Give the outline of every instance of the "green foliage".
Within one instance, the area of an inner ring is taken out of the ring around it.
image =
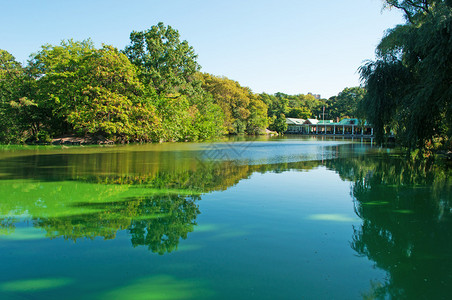
[[[269,106],[268,115],[270,122],[269,129],[281,133],[285,132],[287,130],[286,117],[306,119],[314,117],[320,116],[326,103],[325,103],[324,99],[317,99],[311,94],[306,95],[302,94],[294,95],[289,95],[282,93],[278,93],[271,95],[264,93],[260,95],[260,99]]]
[[[9,142],[23,142],[32,135],[37,136],[39,129],[39,123],[36,118],[38,109],[36,104],[33,99],[35,90],[33,83],[28,74],[27,69],[23,68],[21,64],[15,61],[15,59],[11,54],[4,50],[0,50],[0,141]]]
[[[160,97],[156,103],[156,105],[162,125],[161,131],[159,135],[163,141],[176,141],[190,139],[189,135],[192,128],[193,113],[189,112],[189,102],[185,96],[174,98],[168,98]]]
[[[156,96],[142,85],[138,79],[136,69],[125,56],[116,49],[110,46],[105,46],[97,51],[90,41],[76,42],[70,40],[58,46],[46,45],[34,56],[31,67],[38,86],[38,102],[39,106],[46,109],[47,117],[41,121],[51,134],[65,134],[75,132],[82,135],[91,134],[100,134],[118,141],[139,140],[155,140],[157,136],[156,127],[158,123],[155,110],[151,103]]]
[[[296,108],[291,108],[289,112],[287,113],[287,117],[292,118],[306,119],[311,118],[312,114],[312,113],[309,108],[305,107],[294,107]]]
[[[377,49],[377,61],[369,62],[360,68],[361,77],[366,84],[368,93],[363,102],[361,107],[368,120],[374,124],[377,140],[382,141],[386,133],[392,132],[396,134],[403,145],[411,149],[418,148],[423,148],[434,139],[439,138],[450,140],[452,125],[451,105],[452,93],[452,58],[450,54],[452,50],[452,8],[443,1],[387,1],[389,5],[402,9],[407,17],[407,24],[398,26],[388,31]]]
[[[145,83],[138,67],[134,66],[125,54],[110,46],[96,49],[90,40],[80,42],[68,40],[56,46],[44,45],[39,52],[33,55],[28,68],[22,68],[8,52],[2,50],[0,76],[1,91],[0,114],[0,126],[3,130],[0,134],[0,141],[16,141],[28,130],[35,141],[48,142],[55,136],[70,134],[103,136],[118,142],[137,141],[178,141],[206,139],[218,136],[224,133],[223,122],[224,117],[220,107],[214,103],[211,97],[193,84],[190,96],[184,96],[179,93],[169,94],[157,94],[153,86]]]
[[[271,97],[272,101],[278,100],[282,100],[287,101],[287,109],[290,110],[294,108],[299,108],[311,111],[310,117],[314,116],[318,116],[322,111],[323,107],[325,103],[324,99],[317,99],[311,94],[304,94],[290,95],[282,93],[277,93]]]
[[[131,33],[129,44],[122,53],[109,45],[97,50],[91,40],[79,41],[67,40],[56,46],[47,44],[31,57],[28,67],[23,67],[5,50],[0,51],[0,142],[36,141],[49,142],[54,137],[71,134],[105,137],[118,142],[139,141],[189,141],[212,138],[225,134],[261,134],[268,127],[281,133],[286,130],[285,117],[306,118],[321,116],[323,107],[328,106],[324,99],[317,100],[313,95],[255,94],[249,89],[232,80],[222,77],[199,73],[200,68],[193,48],[185,41],[180,41],[179,31],[160,23],[147,30]]]
[[[358,116],[358,108],[359,104],[363,98],[366,93],[366,90],[360,87],[353,87],[351,88],[346,88],[337,95],[332,97],[328,99],[328,119],[335,119],[352,118]]]
[[[435,3],[441,3],[446,1],[440,0],[384,0],[384,7],[389,9],[394,8],[402,10],[404,12],[404,16],[407,21],[414,24],[425,14],[429,12],[429,10],[433,7]]]
[[[216,137],[224,133],[223,122],[224,117],[219,106],[214,101],[210,95],[202,90],[200,82],[195,75],[201,68],[196,61],[197,55],[187,41],[180,41],[180,36],[178,31],[169,26],[160,23],[146,31],[139,32],[133,31],[130,36],[131,44],[127,46],[124,52],[132,63],[138,67],[140,80],[144,86],[152,86],[160,96],[155,104],[162,123],[158,136],[161,141],[180,141],[206,139]]]
[[[224,122],[225,116],[223,111],[219,105],[215,103],[213,99],[209,93],[204,92],[200,97],[192,97],[191,101],[194,105],[191,110],[194,115],[192,130],[192,135],[197,138],[193,139],[199,139],[203,140],[210,139],[224,135],[226,131],[224,126]]]
[[[360,108],[366,118],[373,126],[377,143],[382,143],[386,134],[388,134],[398,126],[396,116],[397,112],[396,108],[400,107],[400,95],[407,92],[406,82],[409,81],[410,74],[400,61],[396,60],[382,60],[375,62],[369,62],[360,68],[361,76],[366,79],[366,85],[368,93],[361,103]]]
[[[163,23],[159,23],[148,30],[139,32],[133,31],[130,36],[131,44],[127,46],[124,52],[133,64],[139,67],[140,71],[140,77],[145,84],[150,84],[155,88],[158,93],[170,94],[175,93],[192,94],[196,86],[192,83],[194,74],[200,70],[200,66],[196,61],[197,56],[194,51],[193,47],[189,46],[187,41],[180,41],[180,36],[178,31],[169,26],[166,27]]]
[[[212,100],[205,96],[190,101],[187,96],[180,95],[172,97],[166,97],[160,96],[155,104],[161,124],[161,127],[158,135],[161,141],[192,141],[209,139],[220,136],[224,133],[223,124],[223,114],[219,106],[215,105]]]
[[[271,104],[271,109],[269,112],[271,118],[271,122],[269,128],[270,130],[275,131],[279,133],[284,133],[287,129],[288,126],[286,122],[286,115],[288,101],[286,98],[282,98],[278,99],[276,96],[276,99],[272,99],[274,100]],[[271,97],[267,97],[267,95],[263,96],[271,99]]]
[[[94,44],[89,40],[80,42],[70,41],[63,41],[59,46],[47,45],[42,46],[40,51],[33,55],[29,66],[30,72],[35,79],[37,88],[36,96],[36,100],[42,113],[40,117],[42,130],[48,131],[52,135],[59,135],[74,131],[71,125],[67,120],[67,116],[81,106],[83,95],[82,91],[88,85],[87,78],[83,76],[82,72],[86,65],[84,62],[86,58],[95,53]]]
[[[264,93],[260,95],[262,100],[269,106],[268,115],[274,120],[277,115],[283,114],[288,117],[297,118],[307,119],[308,118],[317,117],[321,114],[326,103],[324,99],[317,99],[311,94],[306,95],[302,94],[293,95],[289,95],[282,93],[277,93],[273,95],[269,95]]]
[[[222,110],[225,117],[224,122],[224,126],[229,134],[241,134],[245,133],[252,134],[257,134],[264,130],[268,124],[267,119],[267,105],[258,98],[249,88],[240,86],[238,82],[229,79],[225,77],[218,77],[210,74],[198,73],[198,78],[201,80],[203,89],[212,95],[213,100]]]
[[[276,114],[273,121],[270,125],[269,128],[270,130],[278,132],[278,133],[282,134],[286,131],[288,126],[286,122],[286,118],[284,114]]]
[[[267,118],[268,109],[267,105],[262,101],[261,101],[257,95],[252,95],[250,99],[250,103],[248,109],[249,107],[250,114],[247,121],[246,133],[255,135],[260,134],[267,128],[268,124],[268,116]]]

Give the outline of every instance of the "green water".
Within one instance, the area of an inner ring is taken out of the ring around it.
[[[326,140],[287,138],[279,139],[197,144],[173,144],[97,147],[2,147],[0,151],[0,299],[449,299],[452,291],[452,174],[447,168],[408,161],[393,151],[378,148],[362,140]]]

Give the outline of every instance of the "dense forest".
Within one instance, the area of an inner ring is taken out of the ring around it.
[[[148,142],[205,140],[228,134],[263,134],[267,128],[282,133],[286,130],[285,117],[306,118],[319,116],[323,107],[327,107],[327,118],[335,118],[355,114],[356,104],[352,109],[347,100],[361,98],[364,90],[360,88],[347,89],[332,99],[317,99],[312,95],[258,94],[230,79],[201,72],[194,49],[185,41],[181,41],[178,30],[160,23],[145,31],[130,33],[130,44],[121,50],[105,45],[97,50],[91,40],[78,41],[70,40],[62,41],[60,45],[43,45],[39,51],[31,55],[27,65],[23,67],[8,51],[0,50],[0,143],[40,142],[45,144],[55,138],[69,135],[102,137],[117,142]]]

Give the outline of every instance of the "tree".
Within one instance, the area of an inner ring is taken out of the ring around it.
[[[203,93],[200,97],[192,97],[190,101],[196,104],[192,109],[195,115],[194,117],[192,129],[192,135],[199,139],[204,140],[213,138],[218,137],[225,134],[226,130],[224,126],[224,122],[225,116],[223,111],[220,106],[216,104],[212,96],[207,93]]]
[[[111,46],[105,46],[100,50],[95,49],[91,41],[77,42],[71,40],[62,42],[60,46],[44,45],[41,51],[34,55],[30,68],[36,80],[38,89],[37,98],[38,104],[45,112],[42,122],[51,135],[78,133],[82,135],[91,134],[100,134],[119,141],[138,140],[156,140],[159,121],[152,103],[158,97],[149,89],[144,87],[138,79],[136,67],[132,65],[126,56]]]
[[[286,131],[288,126],[286,122],[286,116],[287,106],[288,100],[284,98],[280,99],[276,99],[272,104],[271,109],[272,112],[271,121],[269,128],[269,129],[277,132],[281,134],[285,132]]]
[[[297,107],[290,109],[290,110],[287,115],[287,117],[291,118],[295,118],[306,119],[311,118],[312,114],[312,112],[306,107]]]
[[[140,80],[143,85],[155,88],[160,100],[156,103],[158,113],[162,120],[162,127],[160,133],[160,140],[184,141],[189,140],[206,139],[218,136],[224,133],[224,128],[223,124],[224,116],[215,100],[201,88],[201,82],[197,73],[200,69],[194,49],[185,41],[180,41],[180,36],[178,31],[169,26],[160,23],[148,30],[140,32],[133,31],[130,36],[131,43],[124,51],[131,62],[138,67]]]
[[[303,95],[305,94],[290,95],[279,92],[273,95],[269,95],[264,93],[260,95],[261,99],[269,106],[268,116],[275,118],[276,115],[281,114],[281,101],[284,102],[286,107],[283,114],[288,117],[297,118],[309,118],[313,116],[318,116],[321,114],[326,103],[324,99],[317,99],[311,94]]]
[[[224,133],[224,117],[220,107],[216,104],[210,95],[202,90],[199,81],[186,82],[191,88],[189,95],[178,93],[169,93],[169,87],[174,87],[173,92],[180,88],[175,85],[191,78],[182,75],[192,74],[180,64],[175,67],[180,71],[176,81],[162,81],[166,86],[166,92],[157,93],[152,84],[146,83],[143,70],[133,64],[126,55],[113,47],[105,45],[100,49],[96,49],[91,40],[79,41],[67,40],[58,45],[44,45],[38,53],[33,54],[27,68],[22,68],[6,50],[1,52],[0,84],[2,88],[0,96],[0,116],[4,116],[0,122],[0,139],[6,141],[30,131],[36,140],[49,142],[52,137],[70,134],[104,136],[118,142],[137,141],[180,141],[204,139],[215,137]],[[173,37],[177,32],[169,28],[166,33]],[[184,41],[179,46],[183,48],[187,45]],[[165,76],[174,73],[170,71]],[[171,54],[168,59],[173,58]]]
[[[37,90],[36,100],[42,112],[41,119],[41,130],[48,132],[51,135],[58,135],[72,133],[74,129],[67,119],[68,115],[79,108],[83,97],[82,90],[87,86],[87,79],[80,77],[83,66],[83,61],[87,56],[92,55],[95,51],[94,45],[92,41],[88,40],[80,42],[68,40],[56,46],[48,44],[42,46],[40,51],[32,55],[29,65],[30,72],[36,82]]]
[[[10,103],[11,101],[19,99],[22,95],[18,94],[23,75],[23,68],[15,59],[11,54],[4,50],[0,50],[0,140],[6,141],[11,139],[13,135],[16,135],[17,125],[14,121],[12,110]]]
[[[157,140],[157,134],[160,122],[153,103],[157,97],[153,91],[144,87],[138,79],[136,69],[125,56],[112,46],[105,46],[83,59],[78,75],[84,84],[77,106],[68,113],[67,119],[74,129],[83,134],[104,134],[110,137],[114,136],[117,140]]]
[[[229,79],[225,77],[220,77],[209,74],[200,73],[196,76],[201,80],[203,89],[212,95],[214,102],[223,110],[225,118],[224,121],[224,126],[229,134],[242,134],[246,132],[250,134],[255,134],[260,132],[265,129],[267,125],[266,112],[267,107],[265,103],[260,100],[249,88],[240,86],[238,82]]]
[[[246,133],[254,135],[260,134],[267,128],[268,124],[268,116],[267,118],[268,109],[267,105],[262,101],[260,100],[258,96],[253,94],[251,97],[250,102],[249,108],[250,114],[247,121]]]
[[[329,98],[328,103],[329,105],[328,110],[329,112],[328,117],[333,119],[337,118],[341,119],[347,117],[358,117],[358,106],[361,101],[366,93],[365,89],[358,87],[353,87],[351,88],[346,88],[343,90],[336,96]]]
[[[185,40],[181,42],[179,32],[168,25],[167,27],[161,22],[147,30],[139,32],[133,31],[130,35],[131,44],[126,47],[124,52],[132,63],[140,68],[140,77],[145,84],[151,84],[156,90],[159,93],[169,94],[178,93],[189,95],[193,93],[196,86],[193,75],[200,70],[200,65],[196,62],[197,56],[192,48]]]
[[[7,142],[24,142],[30,135],[37,136],[39,129],[38,110],[37,105],[33,99],[35,90],[33,84],[26,69],[19,63],[15,59],[11,54],[4,50],[0,50],[0,141]]]
[[[407,23],[390,29],[377,47],[377,60],[368,62],[360,68],[361,77],[365,84],[368,92],[361,105],[362,110],[367,118],[374,126],[377,139],[382,142],[385,133],[391,132],[395,133],[403,145],[410,149],[419,148],[424,148],[435,140],[441,140],[444,145],[450,147],[450,139],[452,127],[451,101],[452,97],[452,41],[451,37],[452,23],[452,9],[449,2],[443,1],[386,1],[387,5],[402,9],[406,15]]]
[[[394,8],[398,9],[403,11],[405,19],[410,23],[414,24],[417,23],[422,16],[423,15],[428,13],[435,3],[449,2],[451,1],[435,0],[384,0],[384,7],[389,9]]]

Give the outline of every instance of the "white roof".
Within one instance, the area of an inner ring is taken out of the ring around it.
[[[304,124],[305,120],[304,119],[290,118],[286,118],[286,122],[287,124],[296,125],[300,125]]]
[[[308,119],[306,120],[310,122],[309,123],[314,125],[317,124],[318,124],[319,120],[317,119]]]

